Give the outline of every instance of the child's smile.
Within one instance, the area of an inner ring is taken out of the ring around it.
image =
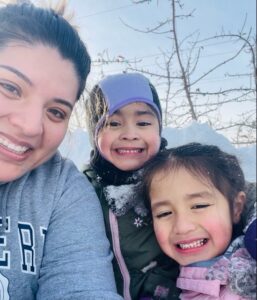
[[[116,154],[123,155],[134,155],[142,153],[145,150],[142,148],[118,148],[114,150],[118,153]]]
[[[159,151],[160,145],[159,122],[157,116],[147,104],[140,102],[134,102],[136,103],[129,104],[116,111],[107,121],[107,125],[99,131],[97,142],[99,151],[104,158],[121,170],[125,171],[138,169],[142,167],[144,163],[154,156]]]
[[[151,184],[151,189],[150,193],[155,232],[158,241],[162,249],[166,254],[174,259],[181,265],[187,265],[199,261],[207,260],[223,253],[230,243],[232,232],[232,223],[228,201],[215,187],[203,179],[199,179],[188,171],[181,167],[181,168],[175,171],[167,173],[159,172],[154,178]]]
[[[200,238],[202,239],[197,239],[192,241],[188,241],[178,242],[176,245],[176,246],[181,253],[186,252],[188,252],[200,249],[201,248],[208,242],[208,239],[204,238]]]

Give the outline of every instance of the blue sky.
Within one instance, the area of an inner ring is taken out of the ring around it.
[[[124,25],[124,22],[135,28],[144,30],[156,26],[159,22],[171,17],[171,0],[153,0],[143,4],[133,4],[133,0],[69,0],[69,7],[74,13],[74,23],[79,26],[79,31],[88,48],[93,61],[101,55],[108,53],[110,59],[115,59],[120,55],[131,61],[135,60],[139,61],[136,65],[139,69],[143,68],[148,71],[162,73],[163,62],[162,51],[171,51],[172,42],[167,35],[159,35],[147,34],[135,31]],[[256,0],[180,0],[184,5],[183,13],[187,14],[193,11],[193,17],[178,21],[177,25],[179,40],[181,41],[193,33],[203,39],[221,33],[222,29],[226,32],[238,33],[246,19],[245,28],[246,33],[252,27],[252,35],[256,37]],[[218,69],[192,87],[190,91],[215,92],[226,89],[245,87],[249,88],[249,83],[254,88],[254,80],[249,80],[249,76],[229,76],[225,74],[248,74],[253,72],[250,55],[244,52],[233,61]],[[241,47],[243,43],[236,43],[226,40],[219,39],[205,42],[200,61],[191,80],[195,80],[214,66],[226,60],[235,54]],[[217,111],[213,112],[221,123],[231,121],[236,122],[236,118],[256,108],[255,96],[251,94],[243,104],[241,102],[225,105]],[[126,68],[124,64],[116,63],[104,65],[93,63],[87,85],[89,90],[104,75],[121,72]],[[185,94],[182,90],[178,95],[177,91],[181,88],[182,82],[177,80],[172,83],[170,98],[177,104],[170,103],[170,108],[185,100]],[[164,98],[168,81],[149,76],[150,81],[156,86],[160,99]],[[178,74],[179,68],[176,61],[171,66],[171,71]],[[190,47],[189,43],[184,43],[185,55]],[[201,117],[201,122],[205,122],[210,115]]]
[[[87,46],[93,60],[97,59],[99,53],[108,52],[110,58],[115,58],[121,55],[131,60],[136,59],[140,60],[139,65],[152,70],[158,61],[160,62],[160,52],[169,49],[171,43],[167,36],[161,35],[144,34],[134,31],[123,24],[122,21],[136,28],[143,29],[154,26],[160,21],[167,19],[171,15],[170,1],[166,0],[153,0],[149,3],[134,5],[131,0],[70,0],[69,5],[70,9],[75,13],[74,21],[79,26],[81,35]],[[199,32],[201,38],[205,38],[220,32],[223,27],[227,31],[238,33],[243,24],[247,15],[246,28],[252,27],[254,31],[256,27],[256,0],[185,0],[183,13],[188,13],[194,10],[194,17],[185,20],[178,23],[180,41],[192,32]],[[228,58],[235,50],[235,45],[220,40],[210,42],[206,45],[204,54],[202,59],[203,67],[199,68],[199,73],[204,66]],[[245,67],[245,72],[249,71],[248,58],[250,57],[242,55],[237,61],[237,66],[241,72]],[[119,64],[112,64],[104,68],[104,74],[120,72],[123,66]],[[93,83],[101,77],[100,68],[93,65],[90,82]],[[224,80],[223,76],[215,73],[206,81],[212,83]],[[231,72],[237,67],[231,66]]]
[[[103,54],[106,59],[106,52],[111,60],[122,56],[131,61],[135,59],[139,63],[132,65],[153,72],[162,72],[163,62],[162,51],[171,51],[172,42],[167,35],[155,35],[138,32],[124,25],[124,22],[135,28],[144,30],[156,26],[159,22],[171,17],[171,0],[152,0],[142,4],[133,4],[133,0],[68,0],[68,7],[74,14],[73,23],[78,26],[80,35],[86,44],[93,62],[87,84],[88,91],[92,88],[95,83],[105,75],[122,72],[126,66],[120,63],[114,63],[102,66],[94,62]],[[199,34],[199,40],[221,33],[222,29],[226,32],[238,33],[245,21],[245,32],[252,28],[252,36],[256,36],[256,0],[180,0],[184,5],[183,13],[187,14],[193,11],[193,17],[178,21],[177,25],[180,42],[192,33]],[[248,74],[253,72],[250,62],[251,56],[244,52],[233,61],[212,73],[191,88],[191,91],[214,92],[225,89],[247,87],[254,87],[254,80],[249,80],[249,76],[242,77],[230,76],[225,74]],[[193,80],[205,73],[217,64],[226,60],[236,53],[242,44],[220,39],[205,42],[200,61],[197,67]],[[213,112],[213,123],[236,122],[242,114],[250,112],[256,108],[255,94],[248,95],[247,102],[241,102],[225,105]],[[170,98],[170,109],[185,102],[185,94],[181,87],[181,81],[176,80],[172,84]],[[149,80],[156,86],[160,99],[164,98],[167,87],[167,81],[148,76]],[[179,69],[177,63],[173,62],[171,71],[177,73]],[[208,121],[210,116],[205,115],[200,119],[202,123]],[[188,53],[189,43],[185,43],[183,55]],[[216,102],[212,97],[208,95],[208,100]],[[231,136],[229,130],[226,136]],[[199,101],[205,101],[202,97]],[[78,109],[80,114],[82,110]]]

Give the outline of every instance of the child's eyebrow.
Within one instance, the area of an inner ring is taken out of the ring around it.
[[[213,196],[213,194],[211,192],[207,191],[201,191],[199,192],[187,194],[184,198],[186,201],[194,200],[192,199],[199,198],[212,198]],[[157,209],[157,208],[163,206],[168,205],[171,203],[167,200],[160,200],[162,201],[157,201],[154,203],[152,203],[152,210]]]
[[[156,115],[151,109],[147,110],[149,109],[146,109],[142,110],[137,110],[133,113],[138,116],[144,115],[147,115],[156,116]],[[112,115],[122,115],[122,113],[120,109],[119,109],[115,111]]]
[[[156,116],[154,112],[153,111],[149,109],[150,110],[139,110],[134,113],[139,116],[146,115]]]
[[[211,192],[207,191],[202,191],[194,193],[193,193],[186,195],[185,199],[187,200],[191,200],[195,198],[212,198],[213,196],[213,194]]]
[[[152,204],[151,209],[153,210],[158,208],[159,207],[164,206],[169,204],[169,201],[163,200],[161,201],[156,201],[156,202]]]

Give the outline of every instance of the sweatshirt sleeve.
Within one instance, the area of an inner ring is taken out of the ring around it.
[[[97,197],[92,186],[83,175],[79,173],[73,165],[69,164],[63,169],[57,184],[57,188],[55,196],[56,200],[48,227],[46,231],[44,251],[38,282],[39,286],[37,295],[37,299],[66,300],[64,299],[83,300],[101,299],[118,300],[122,299],[116,292],[115,284],[111,260],[112,260],[112,255],[110,251],[109,243],[106,237],[101,208]]]

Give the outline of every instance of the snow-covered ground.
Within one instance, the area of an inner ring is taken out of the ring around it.
[[[198,142],[206,144],[211,144],[219,146],[222,150],[235,155],[239,158],[242,168],[245,174],[246,180],[256,182],[256,145],[245,147],[236,148],[231,144],[227,138],[211,129],[207,124],[200,124],[196,122],[192,122],[192,124],[187,127],[180,129],[172,128],[168,127],[163,130],[163,136],[167,139],[169,147],[174,147],[191,142]],[[73,132],[67,134],[59,149],[63,156],[72,159],[80,171],[82,170],[84,165],[88,162],[91,148],[89,141],[87,132],[81,129],[78,129]]]

